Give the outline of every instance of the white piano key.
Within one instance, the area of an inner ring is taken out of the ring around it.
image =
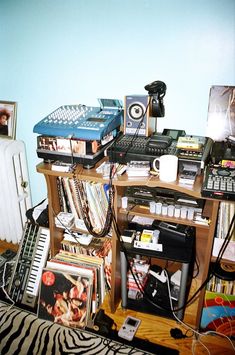
[[[40,231],[40,235],[34,255],[29,277],[27,285],[26,290],[27,293],[36,297],[38,295],[38,291],[41,278],[42,269],[45,265],[48,253],[50,242],[49,234],[49,230],[41,229]]]

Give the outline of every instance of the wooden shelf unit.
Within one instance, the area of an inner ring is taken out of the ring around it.
[[[127,216],[136,214],[140,216],[150,216],[160,220],[191,225],[195,226],[196,230],[196,250],[197,260],[199,267],[199,272],[196,279],[193,280],[190,291],[189,297],[200,287],[202,283],[207,277],[210,263],[219,206],[220,201],[211,199],[203,198],[200,193],[201,189],[202,177],[197,177],[195,184],[191,186],[180,185],[178,182],[172,183],[163,183],[156,177],[152,176],[148,178],[129,178],[125,173],[124,175],[113,178],[113,183],[115,191],[114,204],[114,209],[119,229],[121,230],[127,226],[128,220]],[[208,217],[210,221],[209,225],[198,224],[193,222],[155,215],[150,214],[148,208],[137,207],[131,211],[121,209],[121,199],[124,194],[124,189],[128,186],[144,186],[165,188],[183,193],[197,199],[201,199],[205,200],[204,211],[204,216]],[[44,174],[46,181],[48,193],[49,214],[51,243],[51,253],[53,257],[59,250],[61,241],[63,237],[63,230],[55,226],[54,218],[60,211],[59,197],[57,187],[57,177],[62,176],[73,177],[73,173],[67,173],[52,171],[50,163],[40,163],[37,167],[37,172]],[[110,307],[112,314],[116,311],[121,299],[120,250],[119,241],[113,230],[112,243],[112,263],[111,286]],[[205,288],[199,294],[196,300],[186,309],[184,319],[188,323],[197,329],[199,328],[204,298]],[[103,179],[101,174],[97,174],[96,169],[85,169],[80,165],[78,165],[75,172],[76,178],[80,180],[93,181],[107,183],[107,179]],[[101,160],[96,167],[103,162]]]

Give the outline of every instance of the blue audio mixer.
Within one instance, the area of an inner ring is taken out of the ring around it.
[[[113,99],[98,99],[101,107],[93,107],[82,105],[65,105],[58,108],[43,119],[34,126],[33,131],[35,133],[46,135],[80,139],[85,140],[100,140],[116,129],[118,129],[123,122],[123,109],[122,104],[119,100]]]

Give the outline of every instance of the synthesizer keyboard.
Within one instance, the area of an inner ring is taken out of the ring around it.
[[[17,303],[33,309],[36,305],[41,277],[42,270],[46,263],[48,255],[50,242],[49,229],[28,223],[26,223],[21,243],[17,254],[16,263],[9,286],[9,293],[11,298]]]
[[[119,128],[123,120],[123,110],[120,106],[119,100],[111,100],[107,99],[106,101],[111,101],[113,105],[112,107],[105,107],[101,105],[101,107],[94,107],[82,105],[64,105],[58,108],[43,119],[34,126],[33,132],[44,135],[81,139],[82,140],[101,140],[111,132]],[[103,98],[98,100],[102,102]]]
[[[205,170],[201,193],[205,197],[209,197],[224,200],[231,200],[235,201],[235,169],[224,168],[220,167],[215,167],[207,166]]]

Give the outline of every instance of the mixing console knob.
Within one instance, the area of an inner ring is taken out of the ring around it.
[[[14,282],[15,286],[18,287],[20,286],[20,280],[18,279],[17,278]]]

